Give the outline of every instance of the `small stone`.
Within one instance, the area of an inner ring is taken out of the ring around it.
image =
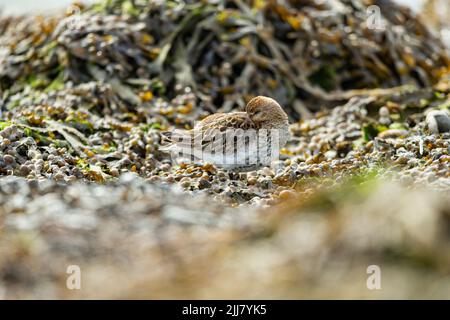
[[[448,112],[444,110],[433,110],[428,113],[426,117],[426,123],[431,133],[436,134],[447,132],[450,132],[450,118]]]
[[[227,176],[225,172],[223,171],[218,171],[217,173],[217,177],[218,177],[220,181],[225,181],[227,180]]]
[[[272,187],[272,183],[271,179],[267,178],[261,178],[259,179],[258,180],[258,185],[263,189],[270,189]]]
[[[156,182],[161,180],[159,176],[153,175],[155,176],[152,176],[147,180],[151,182]]]
[[[297,194],[292,190],[284,190],[279,193],[279,198],[285,200],[291,199],[296,197]]]
[[[259,170],[260,175],[268,176],[272,177],[274,176],[274,172],[269,168],[267,167],[265,167]]]
[[[203,178],[199,180],[199,189],[206,189],[211,187],[211,183],[206,179]]]
[[[186,177],[184,177],[180,180],[180,184],[183,188],[187,188],[190,187],[191,183],[190,179]]]
[[[170,164],[164,163],[166,164],[162,164],[160,167],[161,170],[165,172],[166,172],[170,171],[171,167]]]
[[[401,156],[396,160],[395,161],[396,164],[400,164],[403,165],[408,163],[409,159],[405,156]]]
[[[4,158],[3,156],[5,164],[9,165],[13,165],[15,162],[15,161],[14,157],[8,154],[6,155],[4,155]]]
[[[61,181],[64,180],[65,175],[63,173],[59,172],[54,175],[54,179],[57,181]]]
[[[0,131],[0,136],[4,138],[5,138],[9,136],[9,132],[6,131],[6,129]]]
[[[388,108],[385,106],[384,106],[379,109],[379,113],[380,117],[389,117],[390,113]]]
[[[247,181],[248,185],[255,185],[257,182],[257,178],[253,176],[249,177]]]
[[[30,167],[26,165],[21,165],[19,169],[20,175],[23,176],[27,176],[31,171]]]
[[[397,138],[404,137],[408,135],[408,131],[407,130],[397,129],[389,129],[387,130],[383,131],[377,135],[381,138],[383,139],[392,138]]]
[[[337,154],[337,151],[333,150],[330,150],[326,152],[325,151],[324,155],[326,159],[330,160],[336,158]]]
[[[120,174],[118,169],[116,168],[111,168],[110,171],[111,176],[116,177],[120,176],[118,175]]]
[[[166,182],[170,183],[174,183],[175,181],[175,179],[173,175],[168,175],[165,180]]]
[[[391,119],[388,117],[381,117],[379,118],[379,122],[382,126],[383,125],[387,126],[391,124]]]

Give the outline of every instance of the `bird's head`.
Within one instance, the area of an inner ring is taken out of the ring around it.
[[[245,108],[245,110],[249,116],[252,121],[256,124],[274,124],[274,125],[287,122],[288,118],[286,114],[279,104],[273,99],[268,97],[262,96],[257,96],[249,101]]]

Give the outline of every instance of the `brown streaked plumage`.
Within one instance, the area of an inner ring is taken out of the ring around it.
[[[273,128],[278,128],[283,127],[288,123],[288,119],[287,115],[278,103],[273,99],[268,97],[262,96],[257,96],[249,101],[245,108],[246,112],[255,124],[260,127]]]
[[[254,169],[268,163],[267,156],[261,161],[259,152],[255,163],[250,163],[249,159],[263,146],[265,149],[270,148],[282,148],[289,138],[289,128],[288,118],[286,114],[279,104],[272,98],[261,96],[257,96],[249,101],[245,108],[245,112],[219,113],[208,116],[196,125],[193,130],[183,132],[172,133],[170,139],[170,144],[160,150],[176,153],[184,152],[185,154],[196,153],[192,158],[213,163],[225,169],[245,171]],[[276,132],[278,140],[274,143],[269,135],[256,139],[254,143],[249,137],[246,143],[247,150],[241,147],[237,147],[236,144],[226,144],[227,135],[230,131],[238,136],[251,133],[255,136],[263,133]],[[221,163],[219,153],[210,151],[219,149],[223,151],[225,157],[234,158],[236,163]],[[273,150],[277,152],[280,150]]]

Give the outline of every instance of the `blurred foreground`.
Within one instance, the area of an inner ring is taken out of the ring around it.
[[[205,299],[356,298],[415,299],[446,298],[450,297],[450,255],[447,249],[450,243],[450,196],[424,190],[409,190],[399,185],[362,176],[346,182],[339,188],[317,190],[307,197],[294,198],[280,206],[257,212],[250,208],[230,209],[211,202],[205,197],[194,198],[178,193],[176,199],[164,190],[133,176],[125,176],[112,185],[74,185],[63,187],[52,182],[38,184],[15,178],[0,179],[0,207],[11,213],[2,216],[4,226],[0,240],[0,264],[3,298],[201,298]],[[75,264],[81,268],[82,290],[67,290],[65,268]],[[381,290],[368,290],[366,269],[371,265],[381,266]]]

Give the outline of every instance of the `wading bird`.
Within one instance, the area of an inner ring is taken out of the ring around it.
[[[226,170],[241,171],[251,171],[263,166],[269,166],[271,161],[278,158],[280,149],[284,146],[290,137],[288,117],[282,108],[274,99],[263,96],[257,96],[249,101],[244,112],[220,113],[210,115],[195,125],[192,130],[177,130],[171,133],[165,133],[164,136],[169,140],[167,145],[163,146],[161,150],[170,153],[177,159],[211,163]]]

